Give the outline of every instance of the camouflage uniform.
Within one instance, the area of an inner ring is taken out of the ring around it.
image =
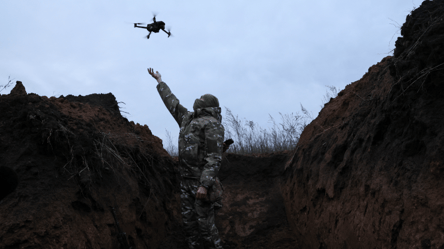
[[[157,89],[165,105],[180,126],[179,143],[179,150],[180,172],[182,177],[181,188],[182,215],[188,243],[190,248],[199,248],[201,245],[200,240],[202,240],[204,248],[222,248],[220,239],[214,221],[214,209],[221,206],[219,197],[219,202],[213,198],[204,200],[196,199],[196,193],[199,186],[205,187],[208,191],[208,196],[213,196],[212,193],[218,193],[221,187],[220,183],[217,177],[221,164],[224,135],[224,128],[221,123],[221,110],[217,98],[208,94],[201,97],[204,101],[197,99],[193,107],[194,112],[190,112],[178,102],[179,101],[169,88],[166,83],[161,82],[157,85]]]

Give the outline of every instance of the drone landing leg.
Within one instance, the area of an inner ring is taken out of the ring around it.
[[[147,36],[147,40],[148,39],[150,38],[151,30]]]
[[[168,34],[168,37],[170,37],[171,33],[166,31],[167,30],[162,29],[164,32]]]

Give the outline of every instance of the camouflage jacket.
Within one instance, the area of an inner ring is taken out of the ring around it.
[[[213,185],[221,165],[224,135],[224,128],[221,122],[221,107],[210,107],[199,109],[195,112],[189,112],[186,108],[181,105],[179,101],[169,88],[166,83],[162,82],[157,85],[157,89],[165,105],[180,127],[179,142],[179,150],[180,172],[182,177],[196,179],[200,180],[200,184],[208,189]]]

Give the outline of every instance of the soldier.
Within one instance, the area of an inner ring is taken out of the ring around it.
[[[206,94],[195,100],[193,107],[194,112],[190,112],[184,107],[179,102],[166,83],[162,81],[161,76],[158,72],[154,73],[153,68],[148,69],[149,74],[158,81],[157,89],[165,105],[180,127],[179,142],[179,153],[180,173],[182,178],[180,186],[181,190],[181,199],[183,223],[187,238],[187,241],[190,249],[197,248],[222,248],[221,241],[219,237],[218,230],[215,225],[215,208],[220,208],[220,202],[222,191],[222,187],[217,177],[221,164],[222,154],[224,147],[224,128],[221,122],[222,118],[218,100],[216,97],[210,94]]]

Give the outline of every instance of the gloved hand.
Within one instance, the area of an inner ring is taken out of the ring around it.
[[[229,140],[224,141],[223,146],[223,152],[225,152],[228,148],[229,150],[229,146],[235,142],[231,139],[227,139]]]
[[[225,143],[223,143],[223,154],[229,147],[230,146]]]
[[[147,69],[149,74],[154,78],[156,79],[158,83],[162,82],[161,75],[157,70],[155,74],[152,68],[149,68]]]

